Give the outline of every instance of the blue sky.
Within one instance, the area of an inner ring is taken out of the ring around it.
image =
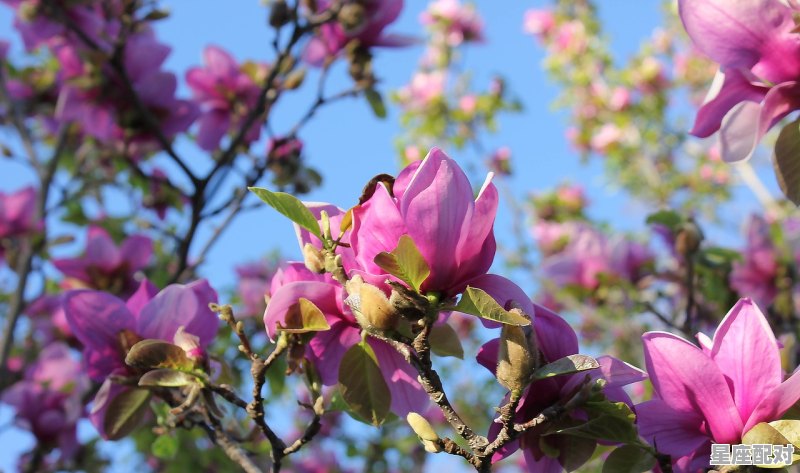
[[[582,166],[564,137],[567,119],[565,113],[553,113],[551,104],[557,93],[541,69],[542,52],[533,38],[522,34],[522,16],[527,8],[544,6],[546,2],[481,1],[476,4],[485,21],[487,43],[470,48],[466,55],[465,69],[471,72],[480,88],[497,72],[506,78],[511,91],[523,102],[525,113],[500,118],[500,131],[486,140],[490,148],[504,145],[512,147],[515,173],[509,184],[519,198],[529,192],[549,188],[564,180],[585,183],[593,200],[592,214],[611,220],[620,215],[632,215],[632,224],[620,222],[627,227],[640,225],[644,211],[607,186],[599,160]],[[327,201],[346,207],[354,203],[364,182],[380,172],[397,173],[397,163],[392,139],[400,132],[397,110],[390,108],[388,119],[376,122],[364,100],[348,100],[322,110],[303,132],[309,163],[324,175],[324,184],[308,196],[306,200]],[[201,62],[201,53],[206,44],[216,44],[232,52],[236,58],[269,61],[271,49],[265,8],[256,0],[218,1],[198,0],[191,2],[163,2],[172,9],[172,17],[157,24],[159,39],[174,47],[166,66],[177,74]],[[218,288],[232,285],[234,264],[257,258],[276,248],[289,256],[299,257],[291,225],[266,207],[241,216],[228,230],[211,253],[203,272]],[[600,0],[600,14],[615,55],[622,58],[636,51],[660,20],[660,0]],[[375,69],[382,80],[379,88],[386,93],[404,84],[415,70],[422,46],[377,52]],[[30,446],[31,438],[16,431],[3,428],[10,420],[9,409],[0,408],[0,470],[12,470],[16,454]],[[278,132],[289,128],[313,99],[313,86],[277,106],[272,127]],[[407,1],[405,11],[391,31],[423,36],[417,19],[427,2]],[[0,161],[0,189],[6,192],[16,190],[32,176],[6,161]],[[500,243],[514,244],[507,235],[512,221],[525,216],[512,214],[502,202],[496,230]],[[0,39],[14,38],[9,8],[0,7]],[[339,66],[328,86],[331,93],[347,87],[349,83],[343,68]],[[206,158],[191,143],[180,143],[177,149],[193,163]],[[16,40],[11,57],[19,57],[21,49]],[[474,154],[451,153],[456,160]],[[209,235],[209,228],[200,234],[200,241]],[[312,72],[307,81],[316,83]],[[189,95],[184,85],[182,94]]]

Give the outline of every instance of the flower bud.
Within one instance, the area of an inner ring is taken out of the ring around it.
[[[704,237],[703,233],[699,226],[691,219],[690,219],[679,227],[676,234],[674,247],[677,253],[684,256],[689,256],[695,253],[698,249]]]
[[[310,243],[306,243],[302,251],[306,268],[315,273],[321,273],[325,272],[325,259],[320,249]]]
[[[425,441],[435,442],[439,440],[439,437],[428,421],[418,413],[414,412],[409,412],[407,416],[406,420],[419,438]]]
[[[366,17],[364,6],[357,3],[348,3],[341,8],[337,17],[338,22],[346,32],[351,34],[355,32],[364,25]]]
[[[529,384],[531,372],[536,368],[535,356],[533,356],[528,337],[522,327],[510,325],[503,325],[501,332],[498,361],[496,376],[501,385],[512,391],[520,392]]]
[[[365,283],[360,276],[356,276],[347,282],[346,288],[349,295],[345,301],[352,309],[357,321],[361,327],[368,331],[372,330],[385,331],[394,329],[398,322],[398,314],[391,306],[387,297],[380,289],[372,285]]]
[[[274,28],[279,28],[288,23],[291,19],[291,12],[287,4],[284,0],[278,0],[273,2],[270,12],[269,19],[268,21],[270,26]]]

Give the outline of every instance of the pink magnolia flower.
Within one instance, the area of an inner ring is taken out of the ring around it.
[[[113,71],[104,71],[98,83],[87,86],[79,81],[67,81],[63,86],[59,95],[55,117],[60,120],[80,123],[84,133],[106,144],[125,144],[134,156],[156,147],[155,138],[151,131],[140,124],[142,120],[133,120],[139,113],[131,98]],[[200,111],[193,102],[176,98],[177,80],[174,74],[160,70],[170,51],[170,47],[158,42],[152,30],[144,30],[129,38],[126,43],[122,60],[132,85],[142,103],[157,119],[162,132],[168,139],[186,130],[197,117]]]
[[[758,423],[778,420],[800,397],[800,376],[796,373],[785,380],[781,366],[779,345],[763,314],[750,299],[741,299],[724,318],[711,339],[701,333],[698,337],[701,349],[681,338],[666,332],[649,332],[643,335],[643,341],[646,367],[654,388],[654,399],[636,406],[640,434],[661,452],[674,458],[676,472],[696,471],[708,466],[711,443],[739,444],[746,433]]]
[[[409,111],[424,110],[435,101],[443,97],[447,80],[447,76],[446,71],[438,70],[427,72],[418,72],[414,74],[410,83],[402,87],[398,92],[398,98],[402,106]]]
[[[446,43],[452,47],[456,47],[467,41],[483,41],[483,23],[473,5],[462,5],[459,0],[437,0],[429,4],[428,9],[420,15],[420,20],[423,25],[443,27]]]
[[[608,238],[598,230],[582,224],[573,235],[563,250],[544,259],[541,266],[543,275],[558,286],[574,285],[591,290],[597,288],[601,281],[601,275],[636,282],[643,274],[648,263],[652,261],[652,255],[647,247],[620,236]]]
[[[604,356],[597,358],[601,368],[587,372],[536,381],[526,388],[516,413],[515,422],[526,422],[539,414],[546,408],[562,400],[573,392],[584,381],[587,374],[594,379],[604,378],[607,382],[603,392],[612,401],[632,404],[629,397],[622,388],[629,384],[641,381],[646,377],[643,372],[613,357]],[[512,300],[522,306],[523,311],[534,316],[534,332],[540,351],[546,362],[552,362],[569,355],[577,354],[579,349],[577,336],[568,323],[555,313],[531,301],[522,291],[512,286],[484,286],[484,289],[503,305]],[[562,464],[569,448],[560,448],[562,455],[554,458],[543,452],[541,445],[544,439],[534,428],[494,454],[493,463],[509,456],[522,448],[527,471],[554,473],[563,471]],[[499,339],[494,339],[483,345],[477,356],[478,362],[494,374],[497,366],[499,353]],[[500,425],[493,422],[488,437],[493,438],[499,433]],[[559,435],[550,435],[547,442],[559,443]]]
[[[82,369],[80,362],[71,356],[69,349],[64,343],[56,342],[45,347],[38,356],[36,362],[28,368],[23,379],[10,387],[3,393],[1,400],[15,409],[15,424],[21,428],[28,430],[36,437],[38,443],[46,448],[55,447],[60,448],[61,459],[69,459],[78,451],[79,445],[76,435],[76,423],[84,413],[82,397],[90,390],[90,381]]]
[[[800,36],[796,32],[795,14],[796,9],[779,0],[749,0],[732,2],[724,0],[679,0],[680,15],[687,32],[698,49],[720,65],[720,69],[706,98],[705,104],[699,110],[691,133],[699,137],[707,137],[719,130],[723,159],[730,162],[749,158],[763,135],[786,115],[800,107]]]
[[[123,362],[128,350],[137,342],[144,339],[158,339],[182,345],[187,333],[196,338],[196,349],[203,350],[211,343],[218,329],[218,320],[207,304],[217,301],[217,294],[204,279],[187,285],[172,284],[160,292],[146,279],[126,302],[102,291],[84,290],[69,291],[65,296],[64,309],[71,331],[83,346],[83,354],[88,374],[93,380],[105,382],[95,398],[90,418],[100,434],[106,437],[103,420],[107,409],[112,399],[131,388],[113,383],[107,378],[111,375],[131,376],[137,373]]]
[[[8,194],[0,192],[0,258],[4,257],[4,246],[1,241],[4,239],[18,237],[41,229],[43,223],[37,220],[36,215],[36,190],[32,187],[27,187],[16,192]]]
[[[311,301],[322,311],[331,329],[316,333],[308,344],[306,355],[316,366],[324,385],[335,385],[338,381],[339,366],[344,355],[349,348],[361,341],[361,329],[344,300],[346,296],[344,289],[327,274],[314,274],[301,263],[290,263],[276,273],[272,285],[272,296],[264,315],[264,323],[269,337],[274,338],[288,311],[301,297]],[[417,381],[417,373],[392,347],[370,336],[368,342],[374,351],[385,380],[391,393],[391,411],[403,417],[410,412],[422,412],[428,401],[427,395]]]
[[[504,176],[508,176],[512,174],[511,162],[511,148],[504,146],[495,150],[489,157],[489,169],[496,174]]]
[[[541,38],[551,33],[555,25],[555,18],[553,12],[550,10],[540,10],[533,9],[525,11],[523,27],[524,32]]]
[[[72,339],[72,335],[63,309],[62,294],[56,295],[45,294],[32,301],[25,309],[25,313],[30,319],[37,334],[47,343],[61,339]]]
[[[743,251],[743,261],[734,261],[730,276],[730,284],[740,295],[752,297],[759,306],[769,307],[778,293],[776,279],[779,265],[777,251],[771,240],[769,225],[761,216],[753,215],[747,225],[747,238],[745,247]]]
[[[353,226],[350,241],[359,268],[371,275],[384,275],[384,271],[374,263],[376,254],[393,251],[402,235],[408,235],[414,242],[430,267],[430,275],[422,284],[421,291],[436,291],[445,296],[452,296],[462,291],[471,280],[487,272],[492,263],[496,249],[493,228],[499,193],[491,182],[492,176],[490,172],[476,199],[468,179],[457,163],[437,148],[433,148],[424,160],[407,166],[398,176],[391,190],[380,183],[371,198],[353,211]]]
[[[64,282],[68,288],[85,287],[104,290],[125,295],[132,293],[138,287],[134,277],[136,272],[140,271],[148,265],[152,257],[153,251],[153,243],[148,237],[141,235],[134,235],[125,239],[120,246],[116,245],[106,230],[97,226],[89,226],[85,255],[75,258],[54,259],[52,264],[69,279]]]
[[[216,46],[208,46],[203,52],[205,67],[193,67],[186,72],[186,80],[193,93],[194,100],[201,108],[202,112],[199,119],[198,144],[204,150],[215,150],[219,145],[220,141],[229,131],[241,128],[245,117],[256,105],[260,92],[260,87],[251,76],[244,72],[229,53]],[[260,127],[258,123],[254,123],[244,137],[245,144],[258,140],[260,133]]]
[[[270,285],[276,271],[275,264],[268,261],[262,260],[237,266],[235,270],[239,279],[238,282],[237,292],[241,299],[244,311],[237,312],[237,316],[242,317],[248,317],[263,314],[270,294]]]
[[[403,7],[403,0],[368,0],[352,3],[356,5],[362,5],[364,9],[364,17],[359,25],[348,31],[338,22],[329,22],[321,26],[317,35],[308,44],[304,53],[304,59],[314,65],[321,65],[327,59],[336,57],[351,40],[358,40],[360,46],[365,48],[378,47],[391,47],[406,46],[412,42],[408,37],[385,33],[384,29],[398,18]],[[317,11],[324,11],[332,5],[330,0],[317,1]]]

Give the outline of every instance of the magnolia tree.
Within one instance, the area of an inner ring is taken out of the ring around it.
[[[23,167],[37,177],[35,185],[11,186],[0,194],[0,304],[4,318],[0,344],[0,395],[14,438],[34,437],[33,447],[11,462],[21,471],[96,471],[119,467],[121,449],[136,468],[161,471],[418,471],[440,465],[449,470],[558,472],[580,469],[613,472],[785,469],[800,457],[800,375],[794,373],[800,353],[800,221],[791,202],[800,202],[800,127],[782,120],[800,107],[800,6],[793,0],[682,0],[664,3],[663,22],[631,57],[616,58],[592,1],[564,0],[528,11],[516,26],[544,54],[543,70],[561,92],[556,102],[570,122],[565,138],[584,163],[605,170],[603,182],[644,211],[604,222],[594,215],[586,187],[574,182],[554,182],[550,191],[513,187],[514,149],[485,144],[503,117],[523,110],[506,80],[497,74],[484,90],[474,85],[464,52],[489,40],[477,6],[453,0],[433,0],[419,17],[420,29],[400,34],[394,24],[405,8],[401,0],[270,0],[263,11],[272,39],[268,61],[240,60],[219,46],[207,45],[200,64],[177,75],[164,67],[171,48],[158,39],[154,25],[170,16],[157,2],[134,0],[3,0],[14,16],[14,37],[0,43],[0,119],[6,168]],[[305,202],[297,198],[323,183],[300,139],[320,109],[353,97],[368,102],[377,119],[395,106],[401,117],[398,170],[356,183],[333,203]],[[239,215],[264,204],[272,209],[270,225],[294,225],[298,246],[291,255],[244,247],[241,256],[270,255],[237,267],[235,287],[213,287],[204,277],[208,253]],[[416,44],[425,46],[418,68],[401,89],[385,90],[374,57]],[[315,97],[293,123],[277,106],[297,94]],[[782,196],[771,190],[772,170],[758,156],[771,147]],[[516,214],[507,229],[495,221],[501,199]],[[750,216],[738,209],[754,196],[762,207]],[[345,73],[344,87],[332,92],[328,77]]]

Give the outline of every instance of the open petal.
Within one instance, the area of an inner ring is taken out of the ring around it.
[[[659,452],[672,456],[679,457],[688,455],[711,441],[709,437],[701,432],[703,418],[694,412],[686,412],[673,409],[662,400],[656,399],[636,405],[637,422],[640,435],[657,448]]]
[[[86,347],[98,350],[103,350],[110,346],[116,347],[118,334],[124,329],[135,329],[135,319],[121,300],[109,294],[99,291],[80,290],[67,293],[64,300],[64,306],[65,314],[71,330],[77,339]]]
[[[714,336],[711,357],[730,384],[734,401],[742,419],[746,420],[758,404],[774,389],[780,384],[782,377],[780,354],[776,339],[765,317],[754,303],[749,299],[741,299],[729,312],[720,324]]]
[[[767,394],[756,407],[753,411],[744,428],[744,433],[760,422],[768,422],[779,419],[787,410],[800,400],[800,371],[796,371],[791,377]]]
[[[408,228],[408,232],[431,267],[431,275],[424,285],[428,288],[449,288],[457,274],[456,247],[461,237],[467,217],[474,207],[472,189],[467,177],[457,164],[438,148],[433,148],[413,176],[403,196],[400,206],[400,210],[405,222],[415,222]]]
[[[554,361],[569,355],[578,353],[579,347],[578,339],[576,334],[570,325],[562,318],[552,311],[538,304],[534,304],[535,310],[534,328],[537,335],[540,350],[548,361]]]
[[[211,110],[206,113],[200,118],[197,142],[201,149],[208,151],[214,151],[219,145],[221,140],[227,133],[230,127],[230,112],[227,110]]]
[[[106,230],[100,227],[93,226],[89,228],[86,249],[85,259],[88,265],[104,269],[110,271],[115,269],[121,264],[121,257],[120,252]]]
[[[300,298],[305,298],[312,302],[325,314],[329,324],[334,323],[336,318],[341,318],[341,313],[337,301],[337,295],[336,286],[327,282],[301,281],[287,284],[281,287],[273,294],[265,311],[264,322],[268,336],[274,340],[278,324],[284,324],[286,314],[290,307],[298,302]]]
[[[410,412],[426,412],[429,400],[428,396],[417,380],[418,375],[415,369],[408,364],[405,360],[396,350],[380,340],[370,338],[369,342],[374,351],[381,370],[391,393],[391,411],[400,416],[404,417]]]
[[[736,105],[744,101],[761,102],[769,89],[763,86],[755,85],[740,69],[730,69],[724,73],[718,72],[704,103],[697,113],[694,125],[690,133],[695,136],[705,138],[718,131],[725,116]]]
[[[786,26],[793,23],[791,10],[780,2],[773,0],[679,0],[679,14],[689,35],[700,50],[724,67],[738,67],[749,68],[759,62],[762,54],[774,41],[774,37],[783,33]]]
[[[491,180],[493,176],[490,172],[475,202],[474,207],[470,209],[468,216],[465,220],[456,252],[456,262],[459,267],[459,274],[462,280],[471,278],[477,275],[486,273],[491,266],[496,252],[496,245],[493,233],[493,227],[499,199],[498,192]]]
[[[360,330],[344,320],[332,323],[329,330],[316,333],[309,343],[309,355],[320,376],[323,384],[329,386],[336,385],[338,381],[339,366],[344,355],[349,348],[360,341]]]
[[[655,390],[668,406],[680,412],[693,412],[705,418],[714,439],[720,443],[734,443],[741,439],[743,424],[726,380],[713,360],[692,344],[672,334],[663,332],[647,332],[643,337],[645,360],[647,370]]]
[[[368,273],[379,274],[384,273],[374,262],[374,256],[383,251],[390,252],[395,249],[401,236],[409,232],[408,231],[396,203],[383,184],[379,184],[371,198],[361,206],[355,209],[353,215],[353,227],[350,239],[359,266]]]
[[[187,285],[173,284],[164,289],[143,307],[137,321],[137,333],[144,338],[151,338],[172,341],[179,327],[184,327],[185,331],[198,337],[202,346],[207,346],[212,340],[217,331],[219,323],[214,313],[209,309],[208,304],[217,300],[215,292],[208,285],[205,280]]]
[[[761,114],[761,104],[753,102],[742,102],[731,109],[721,123],[719,137],[720,151],[723,160],[727,162],[736,162],[749,159],[752,155],[757,144],[759,118]]]
[[[153,254],[153,243],[151,239],[142,235],[133,235],[125,240],[120,247],[120,251],[122,259],[127,262],[130,271],[137,271],[147,266]]]
[[[128,309],[134,317],[138,318],[139,315],[143,307],[158,294],[159,290],[155,285],[145,278],[131,297],[127,300],[126,305]]]

